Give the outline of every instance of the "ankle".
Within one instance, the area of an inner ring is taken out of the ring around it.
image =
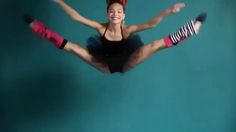
[[[195,33],[198,34],[202,25],[202,22],[198,21],[195,21],[194,24]]]

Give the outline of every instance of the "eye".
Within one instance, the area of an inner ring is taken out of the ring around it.
[[[109,10],[108,13],[113,13],[114,11],[113,10]]]

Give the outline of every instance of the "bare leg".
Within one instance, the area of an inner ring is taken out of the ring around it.
[[[191,22],[186,25],[185,25],[175,33],[164,38],[160,40],[157,40],[138,49],[131,55],[129,59],[124,68],[124,71],[127,71],[145,60],[151,56],[153,54],[161,49],[169,47],[176,45],[191,36],[198,33],[200,28],[202,24],[206,19],[207,16],[206,13],[201,13],[196,19],[196,20]]]
[[[106,65],[102,63],[97,62],[94,58],[88,51],[88,50],[78,45],[68,41],[64,48],[64,50],[65,50],[78,56],[83,60],[92,66],[104,73],[110,73],[110,71],[108,65]]]
[[[124,67],[124,71],[127,71],[131,69],[137,65],[141,63],[145,60],[147,59],[156,52],[162,49],[166,48],[166,45],[164,40],[162,38],[161,40],[157,40],[149,44],[143,46],[138,49],[132,54]]]
[[[78,56],[86,62],[92,66],[105,73],[110,73],[109,68],[108,66],[102,63],[97,62],[94,58],[88,51],[88,50],[78,45],[68,41],[58,34],[52,30],[48,28],[42,23],[27,15],[23,17],[26,23],[27,23],[34,33],[35,33],[40,36],[49,41],[55,46],[58,48],[63,49]]]

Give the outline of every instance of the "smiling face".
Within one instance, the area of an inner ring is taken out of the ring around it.
[[[122,5],[118,3],[114,3],[110,5],[107,11],[107,16],[110,23],[115,24],[121,24],[123,21],[125,17],[124,9]]]

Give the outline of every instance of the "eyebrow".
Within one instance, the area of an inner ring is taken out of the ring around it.
[[[123,8],[118,8],[117,10],[119,11],[123,11]],[[114,8],[110,8],[109,10],[115,10]]]

